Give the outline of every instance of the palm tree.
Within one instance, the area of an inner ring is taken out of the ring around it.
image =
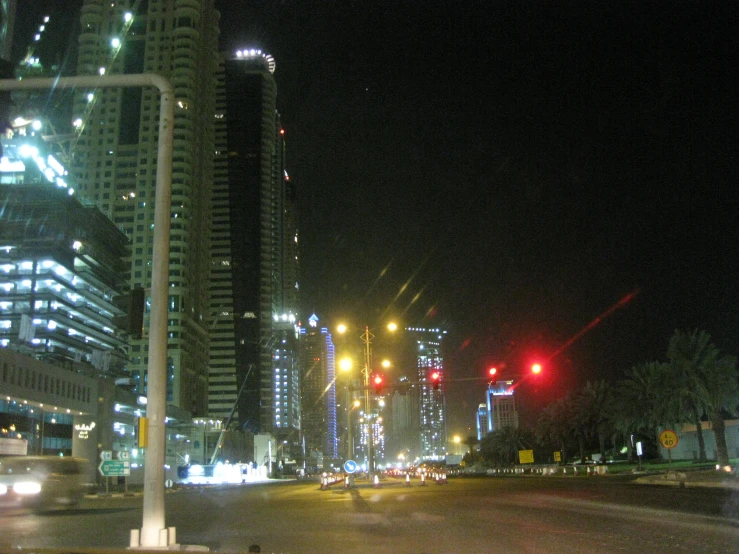
[[[614,397],[618,399],[613,408],[613,421],[615,429],[625,437],[630,451],[631,447],[630,436],[641,431],[647,431],[657,436],[659,426],[669,420],[668,400],[670,388],[668,388],[668,368],[666,364],[654,361],[636,365],[627,371],[626,378],[617,384]]]
[[[671,366],[678,374],[682,388],[690,390],[685,394],[694,410],[694,416],[697,420],[698,441],[702,441],[699,414],[705,413],[711,423],[717,450],[717,461],[719,465],[729,465],[729,458],[725,435],[724,412],[735,408],[737,399],[737,380],[738,376],[736,360],[733,356],[722,355],[716,346],[712,343],[708,332],[695,330],[691,333],[676,331],[670,341],[668,350]]]
[[[562,459],[565,464],[568,460],[567,446],[570,441],[575,435],[573,421],[574,419],[572,397],[568,395],[548,405],[540,414],[536,431],[537,436],[542,443],[552,443],[556,445],[562,453]]]
[[[706,462],[706,453],[701,420],[705,408],[694,384],[701,361],[701,356],[705,352],[711,337],[706,333],[689,335],[676,330],[669,342],[667,354],[669,361],[671,375],[675,383],[674,405],[678,415],[696,425],[697,440],[699,449],[699,461]]]
[[[531,445],[531,438],[528,433],[524,430],[514,426],[508,425],[495,430],[484,437],[480,443],[480,451],[486,461],[505,466],[515,464],[518,458],[518,451],[522,449],[528,449]]]
[[[586,438],[598,437],[600,456],[605,461],[605,441],[612,428],[612,422],[610,416],[610,407],[612,400],[611,386],[605,381],[601,380],[593,382],[588,381],[585,386],[574,396],[574,418],[579,431]]]
[[[468,447],[470,456],[474,456],[474,451],[475,447],[479,444],[480,440],[474,435],[470,435],[462,442]]]

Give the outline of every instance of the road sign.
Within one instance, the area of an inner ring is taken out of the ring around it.
[[[554,454],[554,461],[557,462],[561,462],[561,453],[560,451],[556,451],[552,454]]]
[[[679,441],[678,437],[675,431],[667,429],[661,432],[659,437],[659,441],[662,447],[668,449],[672,449],[676,447]]]
[[[518,450],[519,458],[519,463],[523,464],[526,463],[534,463],[534,455],[533,450]]]
[[[120,460],[129,460],[130,458],[130,453],[127,451],[118,451],[116,454],[117,459]]]
[[[101,475],[107,477],[130,476],[130,461],[124,461],[104,460],[99,464],[98,469]]]
[[[100,459],[104,461],[108,460],[112,460],[113,456],[112,454],[113,454],[111,450],[102,450],[100,453]]]
[[[348,473],[352,473],[356,472],[357,468],[357,463],[353,460],[347,460],[344,464],[344,470]]]

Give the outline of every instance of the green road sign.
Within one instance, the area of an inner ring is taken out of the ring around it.
[[[130,476],[130,462],[127,460],[103,460],[98,467],[100,474],[107,477]]]

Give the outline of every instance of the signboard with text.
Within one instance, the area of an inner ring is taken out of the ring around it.
[[[676,447],[679,441],[678,437],[675,431],[667,429],[661,432],[659,436],[659,441],[661,446],[667,449],[672,449]]]
[[[518,450],[519,458],[519,463],[523,464],[528,463],[534,463],[534,454],[533,450]]]
[[[103,460],[98,467],[98,469],[101,475],[107,477],[111,477],[130,476],[130,461],[114,460]]]

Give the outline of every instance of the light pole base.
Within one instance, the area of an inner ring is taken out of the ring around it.
[[[157,545],[141,545],[141,529],[132,529],[130,532],[130,541],[128,550],[165,551],[175,551],[206,552],[210,551],[208,547],[199,545],[183,545],[176,542],[176,527],[167,527],[169,528],[160,529],[157,538]]]

